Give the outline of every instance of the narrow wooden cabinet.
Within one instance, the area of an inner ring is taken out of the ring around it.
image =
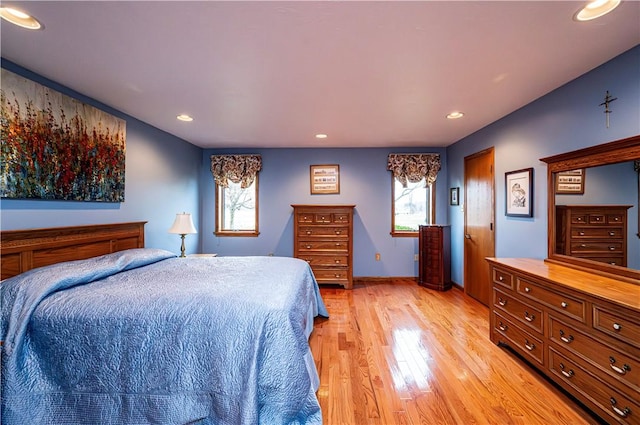
[[[501,259],[489,258],[493,294],[490,321],[490,337],[493,343],[508,345],[539,370],[574,396],[608,423],[640,424],[640,285],[626,282],[540,260],[528,259]]]
[[[419,229],[419,285],[442,291],[447,290],[451,288],[450,261],[450,226],[432,225],[421,225]]]
[[[556,205],[556,253],[626,267],[627,263],[627,210],[632,206],[628,205],[617,206],[591,205]]]
[[[294,209],[294,257],[303,259],[310,264],[318,283],[337,283],[348,289],[353,288],[353,218],[355,205],[291,205]]]

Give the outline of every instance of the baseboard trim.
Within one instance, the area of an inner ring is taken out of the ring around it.
[[[353,283],[374,282],[389,282],[395,280],[411,280],[417,282],[418,277],[414,276],[398,276],[394,277],[382,276],[370,276],[372,277],[364,276],[357,276],[359,277],[353,276]]]

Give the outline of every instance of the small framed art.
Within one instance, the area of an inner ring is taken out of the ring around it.
[[[330,165],[310,165],[310,182],[311,194],[340,194],[340,186],[339,165],[335,164]]]
[[[454,187],[456,188],[450,188],[450,197],[449,202],[451,206],[455,206],[459,205],[459,187]]]
[[[585,168],[581,169],[577,169],[568,171],[556,172],[555,189],[555,194],[584,194],[585,172]]]
[[[505,196],[506,204],[505,215],[516,217],[533,217],[533,168],[518,170],[505,173]]]

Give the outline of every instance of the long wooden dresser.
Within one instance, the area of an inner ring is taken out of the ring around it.
[[[530,259],[506,259],[488,258],[493,286],[493,300],[490,319],[490,337],[493,343],[507,345],[520,354],[534,366],[570,393],[608,423],[640,424],[640,285],[622,281],[540,260]]]
[[[303,259],[310,264],[318,283],[337,283],[348,289],[353,288],[353,217],[355,205],[291,205],[294,209],[294,257]]]
[[[627,263],[627,210],[632,207],[628,205],[556,205],[556,253],[626,267]]]

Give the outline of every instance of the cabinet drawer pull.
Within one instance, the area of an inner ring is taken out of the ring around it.
[[[341,243],[336,243],[335,245],[336,247],[340,247],[341,245]]]
[[[616,414],[623,418],[626,418],[631,412],[631,410],[627,407],[623,408],[625,409],[620,409],[616,406],[616,402],[615,398],[611,397],[610,400],[612,408]]]
[[[535,348],[535,344],[531,343],[531,344],[527,341],[529,340],[525,340],[525,348],[526,348],[530,351],[534,350]]]
[[[499,276],[498,279],[501,283],[504,279],[504,277],[503,276]]]
[[[340,264],[341,261],[338,259],[336,259],[335,262],[336,264]]]
[[[625,363],[622,367],[622,368],[615,366],[616,361],[614,357],[610,356],[609,358],[610,364],[611,369],[615,371],[617,373],[623,375],[625,375],[627,371],[631,369],[629,365]]]
[[[579,233],[580,236],[584,236],[585,234],[586,233],[582,231],[580,232]]]
[[[530,293],[531,292],[531,288],[527,287],[524,288],[526,289],[524,289],[526,293]]]
[[[529,313],[525,311],[524,316],[525,320],[529,321],[527,322],[533,322],[531,321],[535,320],[535,315]]]
[[[498,304],[501,306],[505,306],[507,304],[507,300],[504,300],[501,298],[498,299]]]
[[[306,249],[311,249],[312,246],[310,245],[306,245]]]
[[[613,329],[617,331],[621,330],[622,328],[622,326],[620,324],[616,323],[613,324]]]
[[[611,231],[609,232],[609,236],[615,236],[615,232]]]
[[[562,363],[560,363],[559,367],[560,365],[561,372],[565,377],[570,378],[574,375],[574,371],[571,369],[567,371],[563,370],[565,369],[565,365]]]
[[[336,278],[340,278],[341,277],[339,273],[338,275],[336,272],[335,277]]]
[[[562,303],[561,301],[561,306],[562,308],[566,308],[568,307],[568,303],[563,301]]]
[[[336,230],[335,233],[336,235],[340,235],[341,233],[341,231],[340,230]]]
[[[498,328],[502,331],[506,331],[508,328],[508,326],[503,324],[504,323],[500,322]]]
[[[307,235],[311,235],[312,233],[312,231],[308,230],[306,232]]]
[[[616,247],[614,246],[610,246],[609,249],[611,251],[615,251],[616,249]]]
[[[560,338],[563,342],[568,344],[572,342],[574,339],[575,338],[571,335],[570,334],[567,338],[563,335],[565,334],[563,330],[560,330]]]

